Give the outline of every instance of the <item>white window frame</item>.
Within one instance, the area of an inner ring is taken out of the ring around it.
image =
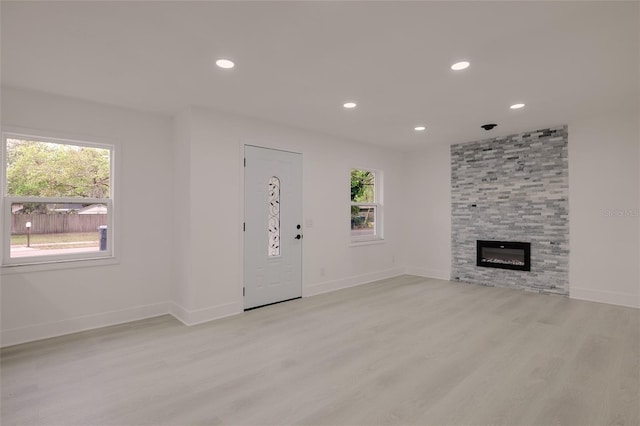
[[[351,195],[349,195],[350,207],[356,206],[367,207],[375,207],[375,224],[374,235],[360,236],[353,236],[351,233],[351,217],[349,221],[349,231],[352,243],[356,245],[360,243],[382,242],[384,240],[383,229],[383,175],[382,171],[365,167],[351,167],[349,170],[349,180],[352,170],[362,170],[370,172],[374,174],[374,203],[360,203],[351,201]]]
[[[0,180],[2,195],[0,209],[2,217],[2,269],[4,274],[9,268],[30,267],[40,265],[68,264],[72,262],[83,261],[85,263],[92,260],[115,260],[115,213],[114,209],[115,187],[115,162],[116,152],[114,144],[62,137],[43,136],[41,132],[14,130],[2,131],[2,168]],[[105,149],[110,151],[110,175],[109,198],[55,197],[8,196],[7,191],[7,166],[6,159],[7,139],[16,139],[33,140],[41,142]],[[42,203],[51,204],[62,203],[103,204],[107,205],[107,250],[82,253],[75,253],[51,255],[43,255],[15,258],[11,258],[10,250],[11,232],[11,207],[13,203]]]

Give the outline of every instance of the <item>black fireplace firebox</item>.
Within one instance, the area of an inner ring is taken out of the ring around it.
[[[527,242],[495,241],[491,241],[477,240],[477,266],[527,271],[530,271],[530,248],[531,244]]]

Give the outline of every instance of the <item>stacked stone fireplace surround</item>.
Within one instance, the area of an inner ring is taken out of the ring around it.
[[[561,126],[451,146],[452,268],[452,279],[475,284],[514,288],[537,292],[568,295],[569,231],[568,206],[568,132],[566,126]],[[531,271],[523,271],[500,269],[476,266],[476,240],[491,240],[525,242],[531,242]]]

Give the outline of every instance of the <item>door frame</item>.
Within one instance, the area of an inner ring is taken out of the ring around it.
[[[271,146],[252,139],[244,139],[239,141],[238,145],[239,149],[239,186],[238,190],[239,198],[239,208],[238,215],[239,219],[238,226],[238,235],[240,251],[239,255],[240,259],[239,266],[239,278],[238,295],[240,298],[243,312],[245,311],[244,284],[244,264],[245,260],[244,237],[244,209],[245,187],[245,181],[244,177],[245,173],[244,161],[245,157],[245,146],[250,146],[260,148],[297,154],[301,155],[302,161],[302,180],[301,184],[302,188],[301,208],[302,216],[302,231],[304,231],[304,153],[285,148]],[[301,298],[305,298],[304,273],[304,242],[302,246],[301,266]]]

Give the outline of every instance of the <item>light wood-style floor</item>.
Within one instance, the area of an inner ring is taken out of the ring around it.
[[[367,425],[390,424],[449,425],[639,425],[640,310],[503,289],[405,276],[277,305],[189,328],[167,316],[11,347],[1,351],[2,425],[284,425]]]

